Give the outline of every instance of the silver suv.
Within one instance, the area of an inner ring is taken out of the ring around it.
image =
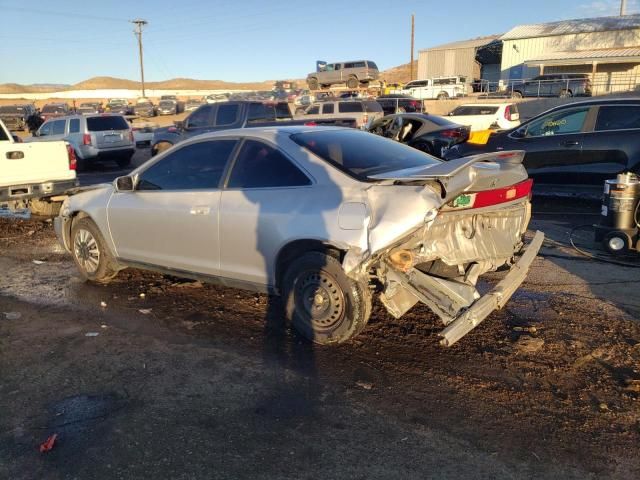
[[[373,61],[367,60],[358,60],[356,61],[342,62],[327,64],[319,67],[318,71],[308,74],[307,79],[308,86],[311,90],[315,90],[328,87],[334,84],[338,84],[345,83],[348,88],[353,89],[357,88],[362,84],[367,85],[370,81],[379,79],[379,71],[377,66]]]
[[[128,166],[135,151],[133,133],[129,123],[122,115],[100,114],[96,115],[75,115],[50,119],[43,123],[33,136],[24,140],[28,142],[50,141],[65,140],[73,146],[78,162],[78,167],[83,168],[89,161],[104,160],[113,160],[121,167]]]

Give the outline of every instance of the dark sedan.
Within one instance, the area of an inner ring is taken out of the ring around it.
[[[134,114],[140,117],[152,117],[156,116],[156,107],[152,102],[148,101],[138,102],[133,108]]]
[[[440,158],[444,152],[459,143],[464,142],[469,138],[470,128],[452,122],[447,119],[433,115],[414,113],[388,115],[374,122],[369,128],[369,132],[395,140]]]
[[[516,128],[491,135],[486,144],[465,143],[452,147],[443,157],[448,160],[478,153],[505,150],[525,150],[524,164],[530,176],[542,183],[583,184],[602,184],[605,179],[613,178],[619,173],[626,171],[640,173],[640,98],[623,99],[595,100],[566,104],[543,113],[525,122]]]
[[[381,105],[385,115],[388,115],[396,113],[409,113],[422,112],[422,104],[420,100],[409,95],[399,94],[390,94],[377,97],[376,101]]]

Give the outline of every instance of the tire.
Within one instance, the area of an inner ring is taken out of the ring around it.
[[[442,92],[438,94],[437,99],[438,100],[445,100],[449,98],[449,96],[446,92]]]
[[[107,283],[116,276],[119,270],[117,263],[109,250],[103,237],[95,223],[89,217],[84,217],[73,222],[70,241],[71,253],[80,274],[84,280],[103,284]]]
[[[312,78],[307,81],[309,89],[312,90],[318,90],[319,86],[318,80],[314,78]]]
[[[61,202],[52,202],[36,199],[32,199],[29,203],[29,208],[32,215],[41,216],[53,217],[58,215],[61,207]]]
[[[514,90],[513,92],[512,90],[511,98],[514,99],[519,99],[523,98],[523,94],[519,91]]]
[[[349,77],[346,82],[346,84],[347,88],[354,89],[358,88],[359,84],[359,82],[357,78],[355,77]]]
[[[571,91],[569,90],[562,90],[559,95],[559,98],[570,98],[573,96]]]
[[[152,156],[156,155],[165,151],[173,146],[171,143],[167,142],[160,142],[158,143],[152,147]]]
[[[368,321],[371,310],[371,294],[367,285],[350,279],[344,272],[339,261],[329,255],[319,252],[309,252],[296,259],[285,273],[282,283],[282,288],[286,318],[299,333],[315,343],[324,345],[342,343],[352,338],[362,331]]]
[[[128,157],[124,158],[120,158],[116,160],[118,167],[123,168],[129,166],[131,163],[131,157]]]

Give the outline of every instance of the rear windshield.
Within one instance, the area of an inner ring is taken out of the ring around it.
[[[436,125],[444,127],[447,126],[458,126],[458,125],[451,121],[443,117],[441,117],[433,115],[429,115],[427,118],[428,120]]]
[[[61,113],[65,112],[65,107],[63,106],[59,106],[45,105],[42,109],[42,113]]]
[[[383,110],[381,106],[378,102],[374,101],[370,101],[368,102],[363,102],[364,106],[366,112],[383,112]]]
[[[363,181],[369,181],[369,176],[410,168],[435,165],[441,163],[437,159],[418,150],[388,139],[373,134],[352,129],[332,130],[318,131],[295,134],[291,136],[292,140],[313,153],[356,179]]]
[[[176,104],[173,101],[169,100],[164,100],[159,102],[159,105],[163,107],[172,107]]]
[[[122,105],[126,104],[126,101],[121,99],[113,99],[108,102],[109,105]]]
[[[0,113],[18,114],[22,114],[24,112],[24,108],[23,107],[9,106],[3,106],[1,107],[0,108]]]
[[[476,115],[490,115],[494,114],[498,111],[498,107],[492,106],[459,106],[452,111],[451,115],[457,116]]]
[[[339,105],[339,112],[342,113],[349,113],[362,112],[364,111],[363,104],[360,102],[340,102]]]
[[[126,130],[130,127],[124,117],[118,116],[101,116],[99,117],[91,117],[87,118],[87,125],[88,131],[97,131],[120,130]]]
[[[79,106],[82,107],[93,108],[97,106],[97,104],[91,103],[83,103]]]

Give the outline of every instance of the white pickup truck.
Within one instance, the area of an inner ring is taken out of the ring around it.
[[[77,186],[75,153],[69,144],[63,141],[59,141],[32,143],[22,143],[15,140],[4,124],[0,120],[0,207],[5,206],[13,209],[29,207],[34,215],[51,215],[56,213],[56,197]]]
[[[455,76],[453,77],[444,77],[421,80],[415,80],[408,83],[400,90],[393,90],[392,93],[400,93],[409,95],[417,99],[423,100],[432,99],[445,100],[450,98],[454,98],[466,96],[467,90],[464,77]]]

